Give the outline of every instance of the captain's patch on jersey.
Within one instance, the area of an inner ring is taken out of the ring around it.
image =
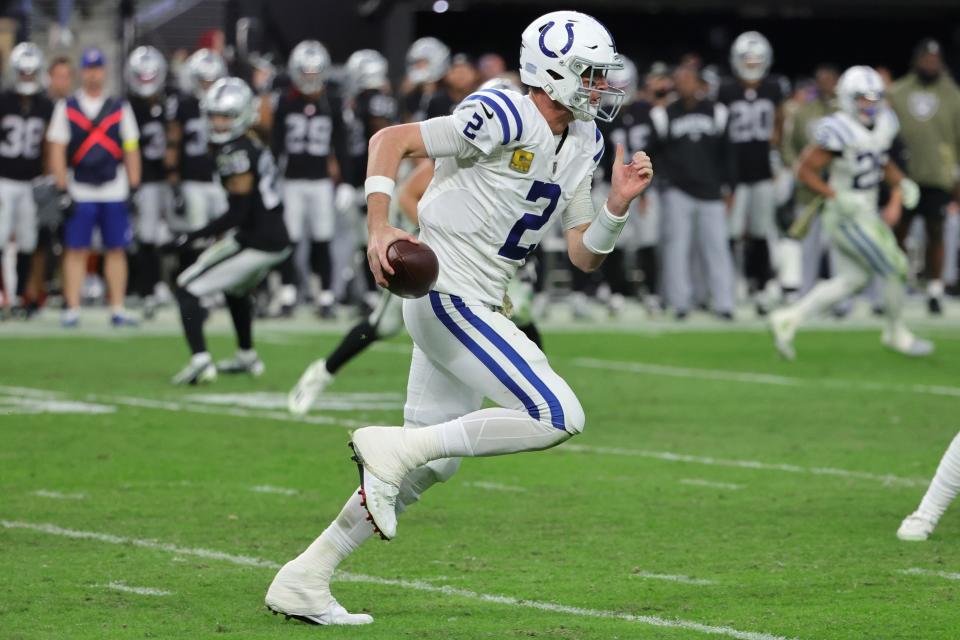
[[[524,174],[528,173],[531,167],[534,156],[534,152],[518,149],[514,151],[509,164],[510,168]]]

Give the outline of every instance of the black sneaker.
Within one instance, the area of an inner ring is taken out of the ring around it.
[[[927,301],[928,311],[931,316],[940,316],[943,314],[942,305],[939,297],[929,297]]]

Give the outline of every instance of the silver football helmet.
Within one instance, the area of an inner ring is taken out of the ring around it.
[[[754,31],[748,31],[738,36],[731,47],[730,60],[731,67],[738,78],[751,82],[759,81],[767,75],[773,60],[773,51],[769,42],[761,33]]]
[[[15,77],[14,84],[16,92],[21,95],[33,95],[39,92],[42,87],[41,77],[44,61],[42,52],[37,45],[31,42],[23,42],[14,47],[10,55],[10,63]]]
[[[296,88],[303,94],[312,94],[319,93],[323,88],[331,61],[328,51],[318,40],[306,40],[299,43],[292,51],[288,63],[288,69],[291,80]]]
[[[351,95],[355,95],[360,92],[369,89],[377,89],[383,87],[387,82],[388,62],[379,52],[372,49],[363,49],[354,52],[348,59],[344,69],[347,86]]]
[[[207,91],[213,83],[227,75],[226,65],[222,57],[217,53],[209,49],[200,49],[188,57],[186,62],[188,74],[190,89],[198,98],[203,99]]]
[[[128,58],[125,72],[127,84],[133,93],[141,97],[151,97],[157,94],[162,88],[166,78],[167,64],[162,54],[155,48],[151,46],[142,46],[133,50]]]
[[[224,144],[245,134],[249,128],[255,124],[257,115],[253,93],[249,86],[241,79],[233,77],[227,77],[218,80],[209,88],[201,102],[201,107],[207,122],[210,141],[215,144]]]
[[[439,81],[443,78],[450,66],[450,50],[444,43],[434,37],[423,37],[413,42],[407,52],[406,60],[407,76],[412,83],[419,84]]]
[[[846,70],[839,79],[837,89],[837,97],[840,109],[867,126],[873,126],[879,113],[885,106],[885,88],[883,80],[876,70],[868,66],[855,66]]]

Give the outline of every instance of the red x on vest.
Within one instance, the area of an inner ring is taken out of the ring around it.
[[[75,166],[89,151],[97,143],[118,160],[122,159],[122,152],[115,142],[106,135],[107,130],[112,126],[120,121],[122,116],[122,108],[105,117],[95,128],[91,121],[77,109],[68,106],[67,113],[69,119],[88,133],[87,137],[75,153],[71,161]]]

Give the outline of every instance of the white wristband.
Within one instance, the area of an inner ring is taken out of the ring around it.
[[[601,210],[588,227],[582,237],[583,246],[592,253],[598,255],[605,255],[612,252],[625,224],[629,214],[629,210],[622,216],[616,216],[604,205]]]
[[[364,184],[365,195],[365,199],[374,193],[382,193],[392,198],[396,183],[393,179],[381,175],[367,177]]]

